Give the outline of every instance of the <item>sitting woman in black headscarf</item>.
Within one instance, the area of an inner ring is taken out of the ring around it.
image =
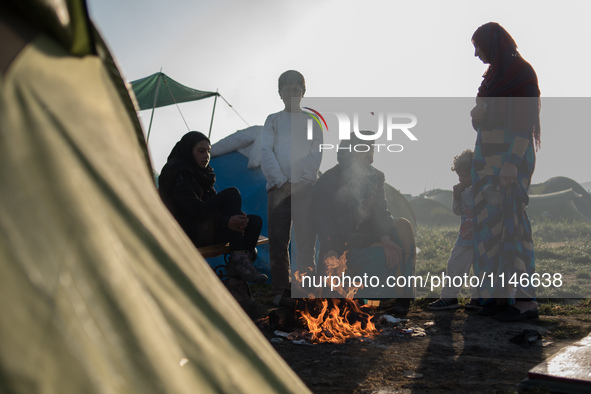
[[[184,135],[171,152],[159,178],[159,192],[163,201],[189,237],[197,247],[229,242],[232,252],[230,260],[226,267],[226,272],[230,275],[236,275],[249,282],[262,283],[267,281],[267,276],[256,271],[249,258],[256,245],[262,226],[262,219],[256,215],[247,215],[241,211],[241,195],[235,187],[224,189],[218,194],[214,188],[216,178],[213,168],[209,165],[211,145],[209,139],[200,132],[193,131]]]

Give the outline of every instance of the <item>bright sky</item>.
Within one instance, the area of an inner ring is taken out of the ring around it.
[[[305,74],[308,97],[474,97],[486,67],[475,57],[470,39],[476,28],[489,21],[496,21],[505,27],[517,42],[521,54],[536,69],[543,97],[579,97],[577,106],[590,109],[591,82],[588,71],[591,55],[587,44],[591,39],[591,25],[588,20],[591,3],[586,0],[540,1],[510,1],[438,0],[416,1],[381,0],[364,2],[349,0],[300,1],[240,0],[88,0],[90,13],[111,49],[126,79],[132,81],[162,71],[184,85],[206,91],[219,91],[250,125],[263,125],[267,115],[283,109],[277,90],[277,78],[284,70],[295,69]],[[533,183],[540,183],[554,176],[566,176],[581,182],[591,181],[588,150],[591,145],[591,127],[588,121],[576,120],[566,125],[553,119],[544,123],[544,106],[542,112],[542,148],[538,153]],[[430,161],[420,168],[404,168],[408,176],[388,180],[397,190],[415,195],[433,188],[451,189],[458,180],[449,169],[454,155],[474,145],[476,134],[472,129],[462,128],[449,135],[449,143],[439,149],[442,159]],[[176,106],[156,109],[149,142],[154,168],[159,172],[175,142],[188,130]],[[223,100],[218,100],[211,138],[213,142],[247,126]],[[208,133],[213,99],[178,105],[190,129]],[[147,132],[151,111],[141,111],[141,118]]]

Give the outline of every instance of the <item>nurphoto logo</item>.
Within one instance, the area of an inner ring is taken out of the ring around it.
[[[353,113],[330,111],[323,111],[325,115],[333,115],[337,122],[338,128],[338,137],[339,141],[344,141],[349,140],[352,132],[361,140],[369,142],[365,144],[348,145],[341,148],[339,145],[324,143],[319,145],[319,151],[332,150],[345,150],[359,152],[366,152],[373,148],[377,153],[381,150],[389,152],[402,152],[404,148],[402,144],[394,143],[387,144],[375,142],[385,134],[387,141],[390,142],[402,135],[412,141],[418,141],[418,138],[409,130],[416,126],[418,120],[416,116],[410,113],[392,112],[369,112],[361,117],[359,112],[351,112]],[[312,119],[308,119],[307,128],[307,140],[313,140],[313,122],[315,121],[324,131],[328,131],[328,125],[325,118],[320,112],[309,107],[304,107],[309,113]],[[363,133],[362,130],[369,130],[374,134]],[[364,127],[360,127],[360,123],[363,123]]]

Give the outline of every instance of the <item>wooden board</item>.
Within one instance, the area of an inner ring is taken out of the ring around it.
[[[532,368],[528,373],[528,380],[523,382],[522,385],[531,387],[537,385],[543,385],[554,390],[562,392],[584,392],[588,393],[591,392],[591,334],[582,340],[570,346],[566,347],[545,361]]]

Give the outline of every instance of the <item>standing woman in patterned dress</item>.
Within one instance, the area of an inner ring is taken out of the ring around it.
[[[536,271],[531,226],[525,210],[529,200],[528,191],[535,165],[535,153],[540,145],[540,92],[536,74],[531,65],[522,58],[511,35],[499,24],[491,22],[478,27],[472,38],[476,56],[489,66],[483,77],[476,100],[476,105],[471,112],[473,126],[477,132],[472,176],[475,200],[475,268],[479,277],[485,276],[485,284],[482,288],[484,307],[479,313],[488,316],[496,315],[500,321],[518,321],[539,316],[534,288],[531,284],[531,278]],[[511,278],[516,285],[509,285]]]

